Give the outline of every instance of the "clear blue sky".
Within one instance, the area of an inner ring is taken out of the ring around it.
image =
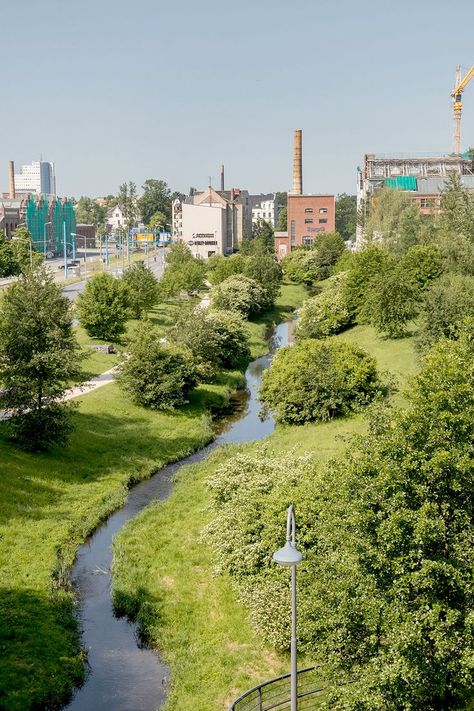
[[[56,164],[59,193],[65,195],[99,195],[115,192],[120,182],[132,179],[140,186],[147,177],[166,179],[172,189],[188,190],[189,186],[205,187],[210,174],[217,185],[220,162],[225,162],[227,187],[238,186],[257,192],[288,189],[292,181],[292,130],[302,127],[304,184],[305,192],[355,192],[355,171],[365,152],[435,152],[452,150],[451,92],[457,62],[467,68],[474,63],[473,43],[474,5],[471,0],[356,0],[240,0],[234,3],[149,0],[50,0],[1,3],[2,43],[0,161],[0,188],[7,189],[7,159],[14,159],[17,166],[43,156]],[[474,81],[464,94],[463,147],[474,144]]]

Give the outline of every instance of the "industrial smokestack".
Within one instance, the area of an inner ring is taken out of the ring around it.
[[[9,161],[9,196],[11,200],[15,200],[15,186],[14,165],[14,161]]]
[[[224,165],[222,164],[221,166],[221,170],[220,174],[221,178],[220,185],[220,190],[223,191],[224,191]]]
[[[293,187],[292,194],[297,195],[303,195],[302,168],[302,130],[299,129],[294,131],[294,156],[293,179]]]

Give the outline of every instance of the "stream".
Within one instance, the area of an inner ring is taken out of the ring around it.
[[[88,656],[88,672],[84,684],[78,689],[69,705],[65,708],[69,711],[156,711],[166,700],[166,686],[170,671],[160,658],[159,653],[141,644],[136,625],[125,618],[115,616],[111,596],[112,541],[116,533],[152,501],[167,499],[172,491],[173,476],[181,466],[201,461],[214,449],[226,443],[243,443],[264,438],[273,432],[275,425],[271,418],[262,422],[258,416],[260,405],[257,397],[263,371],[268,367],[273,353],[291,339],[293,322],[278,324],[269,337],[270,353],[251,362],[246,371],[247,391],[245,397],[235,397],[236,412],[218,423],[218,434],[213,442],[184,459],[160,469],[149,479],[138,484],[131,489],[125,504],[96,529],[92,535],[79,549],[70,579],[78,602],[78,617],[82,634],[82,642]]]

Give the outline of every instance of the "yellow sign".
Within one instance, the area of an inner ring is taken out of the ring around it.
[[[136,237],[137,241],[144,241],[151,242],[153,241],[154,237],[153,233],[137,233]]]

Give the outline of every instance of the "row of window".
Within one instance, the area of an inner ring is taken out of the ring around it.
[[[328,208],[323,207],[319,209],[319,213],[321,214],[325,214],[328,212]],[[313,214],[313,208],[305,208],[305,214]]]
[[[305,224],[313,224],[313,218],[305,218]],[[327,224],[328,220],[326,219],[319,219],[319,224]]]

